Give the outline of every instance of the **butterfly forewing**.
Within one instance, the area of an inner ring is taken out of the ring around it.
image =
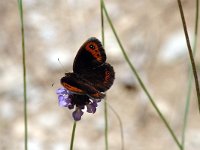
[[[106,60],[106,56],[104,48],[103,48],[101,43],[97,38],[91,37],[93,38],[90,38],[82,45],[77,54],[74,61],[73,68],[74,73],[82,74],[83,73],[88,71],[86,70],[90,70],[99,66],[103,64]]]

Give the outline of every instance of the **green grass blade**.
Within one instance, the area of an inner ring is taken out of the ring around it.
[[[193,55],[192,49],[190,44],[190,40],[188,34],[187,27],[185,19],[183,10],[181,0],[177,0],[178,5],[180,12],[182,22],[185,36],[188,49],[189,54],[192,67],[192,69],[195,81],[196,90],[198,102],[199,114],[200,112],[200,92],[198,78],[196,68],[195,61]]]
[[[23,88],[24,92],[22,93],[24,93],[23,98],[24,96],[24,146],[25,150],[28,150],[28,129],[27,112],[27,91],[26,84],[27,86],[26,81],[26,65],[25,48],[25,42],[24,31],[24,27],[23,10],[23,4],[22,0],[18,0],[18,6],[20,18],[21,24],[21,31],[22,47],[22,58],[23,74]]]
[[[100,0],[100,4],[101,18],[101,32],[102,36],[101,34],[102,38],[102,42],[103,46],[105,45],[105,41],[104,28],[104,18],[103,9],[103,5],[102,0]]]
[[[124,137],[123,128],[123,124],[119,115],[112,106],[107,103],[109,107],[117,118],[119,122],[120,128],[121,142],[121,150],[124,150],[125,149],[124,144]]]
[[[105,127],[104,131],[105,141],[105,149],[108,150],[108,114],[107,107],[106,98],[105,96],[104,103],[104,113]],[[102,36],[101,34],[102,38],[102,44],[104,47],[105,43],[104,28],[104,21],[103,8],[103,4],[102,0],[100,0],[100,4],[101,18],[101,30]]]
[[[185,149],[185,134],[187,125],[188,117],[190,102],[191,97],[192,85],[192,73],[191,66],[189,66],[189,74],[187,94],[185,107],[184,118],[183,122],[182,137],[181,143],[182,143],[183,150]],[[196,7],[195,22],[195,26],[194,39],[193,52],[194,56],[195,56],[197,48],[197,42],[198,34],[198,30],[199,14],[199,0],[196,0]]]
[[[109,16],[106,8],[105,5],[104,1],[102,1],[103,5],[103,9],[105,13],[105,15],[112,30],[121,49],[126,61],[127,61],[128,64],[132,71],[135,75],[138,81],[145,93],[149,99],[154,108],[165,125],[173,138],[175,142],[179,148],[180,149],[182,150],[182,147],[175,134],[165,118],[157,106],[150,94],[147,90],[144,84],[140,78],[136,70],[130,61],[125,51],[125,49],[124,49],[118,36],[115,29]]]
[[[105,127],[104,132],[105,136],[104,134],[105,138],[105,149],[108,150],[108,116],[107,105],[106,101],[107,101],[105,96],[104,103],[104,113]]]

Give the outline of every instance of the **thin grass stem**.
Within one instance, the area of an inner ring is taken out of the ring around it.
[[[182,150],[182,147],[175,134],[165,118],[154,101],[150,94],[146,88],[144,84],[140,78],[136,70],[130,61],[125,51],[124,47],[123,47],[119,38],[114,27],[106,9],[104,1],[102,1],[103,7],[103,9],[105,13],[105,15],[112,30],[121,49],[126,61],[127,61],[128,64],[132,71],[135,75],[138,81],[145,93],[149,99],[154,108],[165,125],[170,133],[175,142],[179,148],[181,150]]]
[[[101,32],[102,36],[101,34],[102,40],[102,45],[104,46],[105,45],[105,41],[104,28],[104,18],[103,9],[103,5],[102,0],[100,0],[100,4],[101,16]]]
[[[25,41],[24,30],[24,26],[23,9],[23,4],[22,0],[18,0],[18,6],[20,18],[21,28],[21,34],[22,44],[21,42],[22,48],[22,58],[23,74],[23,93],[24,105],[24,109],[23,107],[24,111],[24,146],[25,150],[28,150],[28,127],[27,110],[27,90],[26,86],[27,88],[26,77],[26,65],[25,48]]]
[[[200,92],[198,78],[196,68],[195,61],[193,55],[192,49],[190,44],[190,40],[188,34],[187,27],[185,19],[183,10],[181,0],[177,0],[178,5],[180,13],[183,26],[185,36],[188,49],[189,54],[192,67],[192,69],[195,81],[196,90],[198,102],[199,114],[200,112]]]
[[[105,96],[104,103],[104,112],[105,126],[104,132],[105,138],[105,149],[108,150],[108,116],[107,105],[106,101],[107,101]]]
[[[117,118],[119,122],[120,128],[121,142],[121,150],[124,150],[125,149],[124,144],[124,137],[123,128],[123,124],[119,115],[113,107],[108,103],[107,103],[109,107]]]
[[[189,67],[189,71],[188,84],[187,95],[185,105],[185,109],[183,122],[182,137],[181,142],[183,149],[184,150],[185,148],[185,135],[188,119],[189,109],[191,96],[192,86],[192,69],[190,65]],[[198,30],[199,14],[199,0],[196,0],[196,5],[195,20],[195,24],[194,39],[193,52],[194,56],[195,56],[197,48],[197,42],[198,34]]]
[[[108,150],[108,115],[107,106],[106,99],[105,97],[104,104],[104,113],[105,127],[104,131],[105,141],[105,149]],[[100,0],[100,4],[101,18],[101,28],[102,44],[104,47],[105,43],[104,28],[104,18],[103,9],[103,5],[102,0]]]
[[[70,148],[70,150],[73,150],[74,141],[76,128],[76,121],[74,121],[73,126],[71,137]]]

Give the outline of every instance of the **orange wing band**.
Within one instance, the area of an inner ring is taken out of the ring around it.
[[[62,83],[63,86],[68,90],[72,92],[83,94],[81,93],[86,93],[84,91],[78,88],[72,86],[66,83]]]

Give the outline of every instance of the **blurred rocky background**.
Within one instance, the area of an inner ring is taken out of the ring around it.
[[[98,0],[24,0],[24,14],[27,70],[28,120],[29,150],[64,150],[69,149],[70,140],[73,121],[70,110],[58,107],[57,96],[55,93],[56,89],[61,86],[59,82],[64,73],[72,70],[73,60],[81,44],[89,37],[94,36],[101,39],[100,15],[100,6]],[[123,1],[119,0],[106,0],[107,9],[130,59],[150,92],[152,96],[180,140],[181,142],[181,133],[183,125],[183,118],[188,81],[188,64],[190,63],[184,37],[177,1],[161,0],[127,0]],[[117,112],[121,118],[123,125],[126,150],[178,150],[177,146],[141,88],[127,64],[106,20],[105,23],[105,47],[109,63],[113,65],[116,73],[116,78],[113,86],[107,93],[107,101]],[[0,150],[19,150],[24,148],[23,97],[22,58],[20,23],[17,2],[16,0],[0,0],[0,7],[0,117]],[[94,115],[85,113],[77,126],[75,141],[74,145],[76,150],[104,150],[104,108],[102,102]],[[198,112],[195,88],[193,87],[193,95],[191,100],[187,130],[186,135],[186,150],[199,150],[200,146],[200,117]],[[119,150],[121,145],[119,123],[113,112],[109,108],[109,146],[110,150]],[[193,39],[195,16],[195,0],[182,0],[191,41],[192,43]],[[198,51],[196,57],[196,61],[199,75],[200,71],[200,52]],[[59,57],[62,66],[58,61]],[[198,39],[198,48],[200,43]]]

